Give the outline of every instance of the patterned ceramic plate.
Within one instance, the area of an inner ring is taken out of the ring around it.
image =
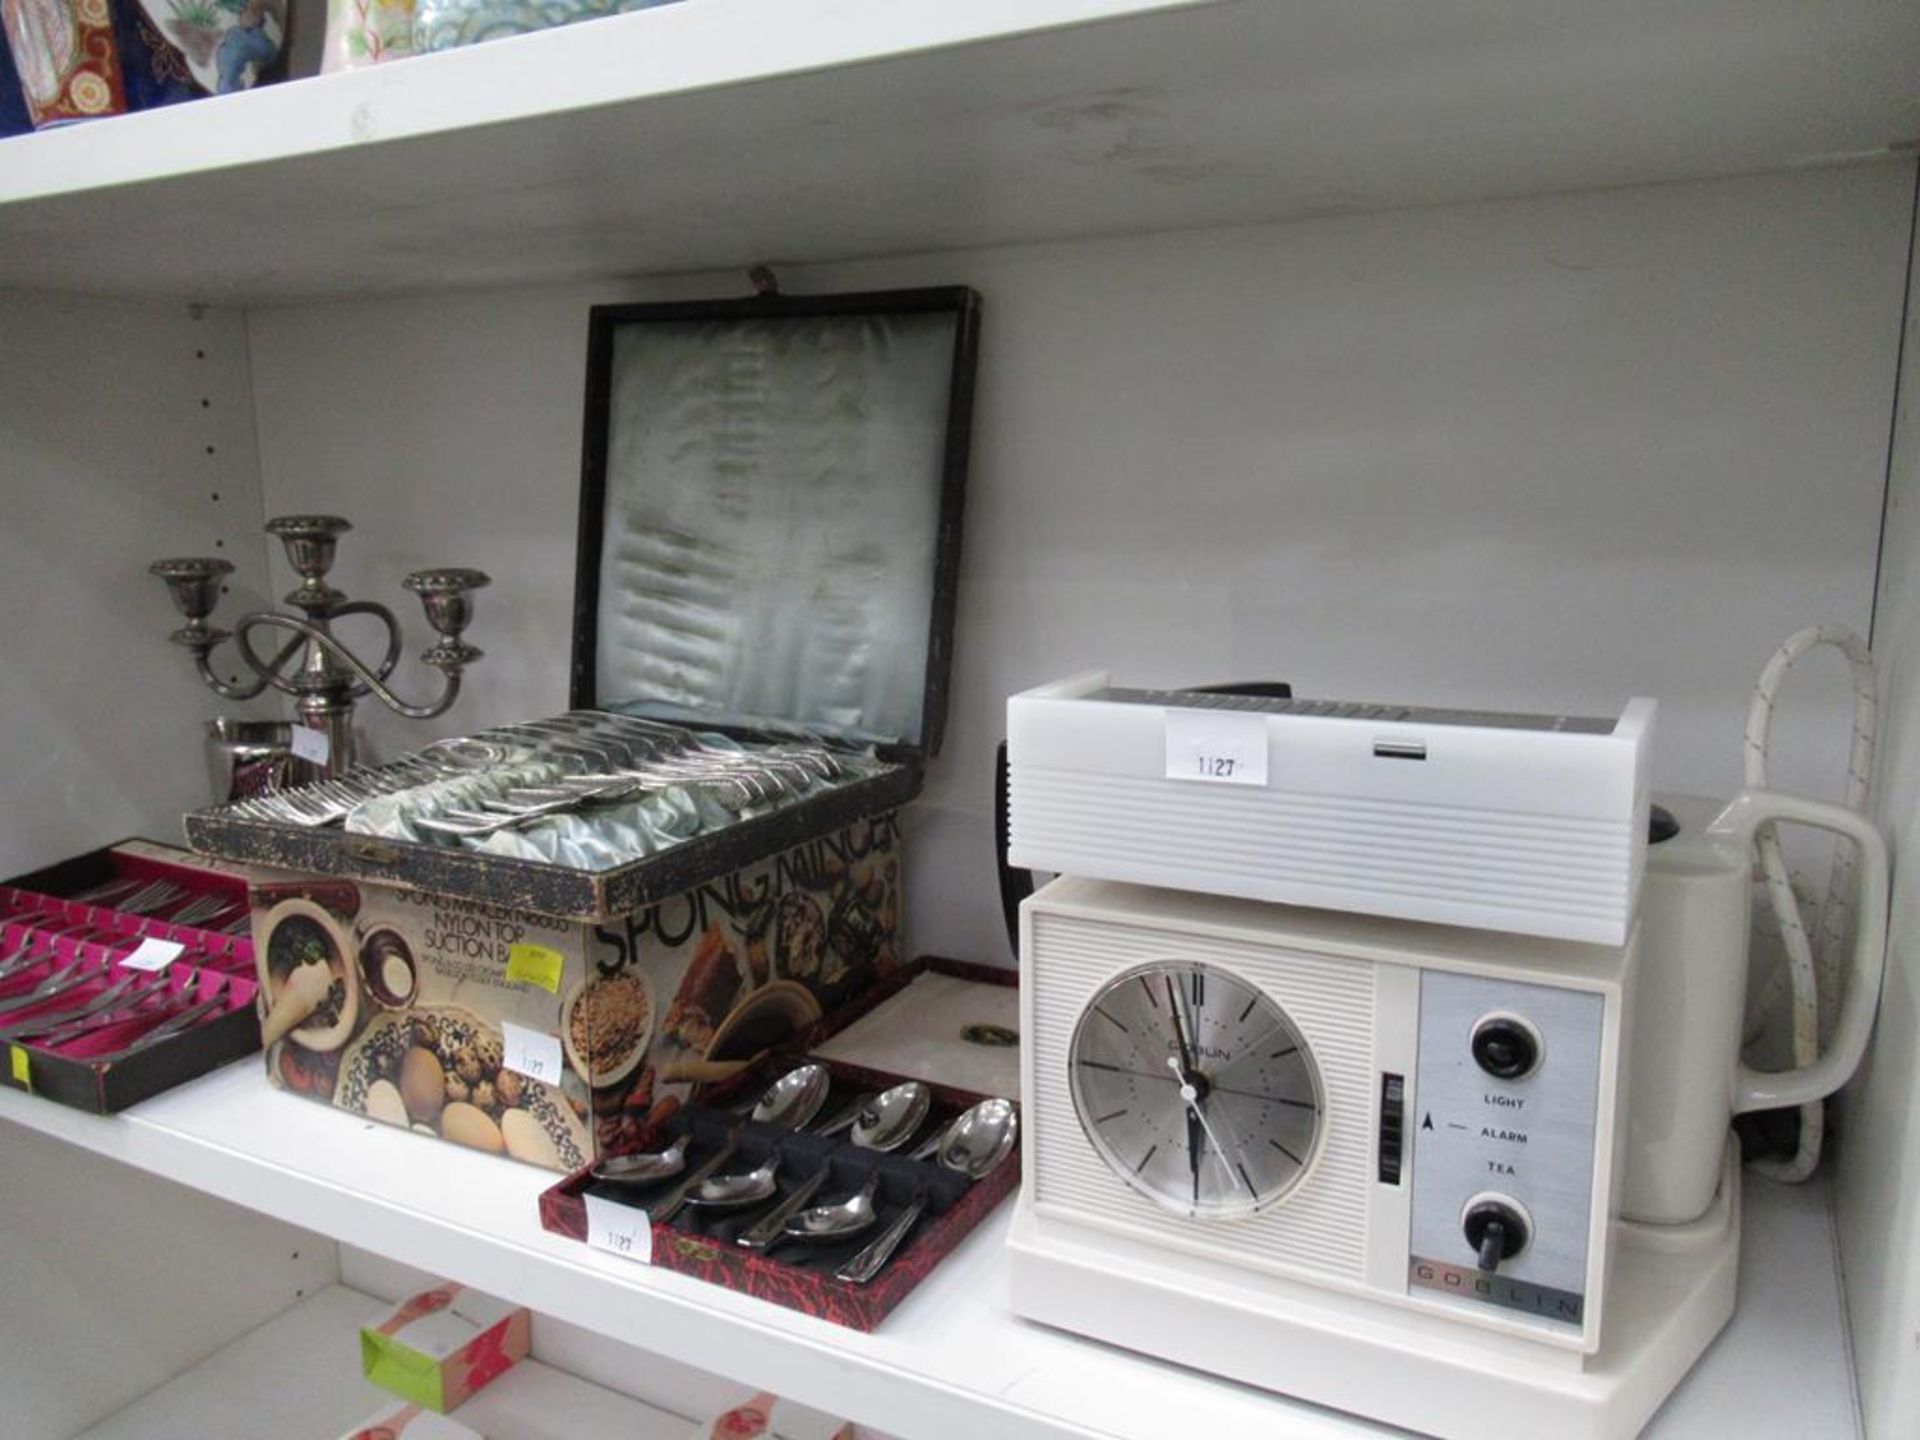
[[[381,1080],[397,1084],[405,1053],[426,1038],[447,1076],[459,1076],[464,1062],[466,1073],[480,1076],[469,1088],[469,1099],[477,1102],[480,1085],[499,1086],[502,1043],[500,1031],[464,1008],[423,1006],[409,1012],[382,1014],[350,1046],[343,1059],[333,1101],[337,1108],[367,1114],[369,1089]],[[510,1073],[506,1083],[519,1091],[512,1106],[494,1105],[503,1126],[509,1111],[522,1109],[534,1119],[551,1142],[560,1167],[570,1171],[587,1163],[588,1137],[584,1126],[555,1089]]]

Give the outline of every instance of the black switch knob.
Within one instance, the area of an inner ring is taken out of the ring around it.
[[[1378,1138],[1378,1165],[1377,1176],[1380,1183],[1394,1185],[1401,1183],[1404,1142],[1404,1107],[1405,1083],[1402,1074],[1382,1074]]]
[[[1486,1222],[1481,1231],[1481,1238],[1477,1253],[1478,1269],[1489,1272],[1496,1272],[1499,1262],[1506,1257],[1507,1220],[1495,1218]]]
[[[1476,1254],[1478,1268],[1489,1273],[1496,1271],[1500,1263],[1520,1253],[1528,1244],[1530,1237],[1527,1221],[1516,1206],[1499,1200],[1483,1200],[1471,1204],[1462,1220],[1465,1238]]]
[[[1472,1032],[1470,1046],[1475,1062],[1487,1073],[1502,1080],[1517,1080],[1531,1074],[1540,1064],[1542,1045],[1538,1032],[1529,1023],[1517,1016],[1498,1014],[1488,1016],[1477,1022]]]

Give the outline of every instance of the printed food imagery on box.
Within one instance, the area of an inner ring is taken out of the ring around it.
[[[569,1170],[635,1144],[644,1126],[661,1120],[701,1086],[728,1078],[769,1048],[808,1028],[897,967],[900,882],[898,824],[891,813],[859,821],[618,919],[590,925],[463,899],[328,878],[262,876],[252,887],[254,934],[265,1016],[289,1001],[313,1006],[267,1053],[269,1076],[280,1087],[368,1118],[552,1169]]]
[[[571,923],[465,900],[343,881],[262,881],[253,887],[256,952],[268,1016],[303,967],[326,964],[332,974],[326,1000],[268,1052],[269,1075],[289,1090],[392,1124],[550,1168],[574,1168],[591,1157],[584,1107],[570,1103],[561,1084],[544,1082],[515,1068],[504,1047],[503,1021],[551,1034],[557,1027],[559,999],[555,990],[513,981],[506,972],[515,946],[575,947],[577,928]]]
[[[898,967],[900,877],[897,821],[889,812],[756,862],[622,919],[588,928],[589,970],[566,1004],[570,1073],[590,1081],[598,1151],[604,1155],[633,1148],[644,1126],[662,1120],[700,1086],[728,1079],[768,1049],[803,1031]]]

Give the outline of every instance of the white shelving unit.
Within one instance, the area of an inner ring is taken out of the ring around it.
[[[159,1437],[192,1436],[194,1440],[255,1440],[263,1434],[287,1435],[291,1424],[318,1440],[329,1440],[397,1400],[361,1377],[359,1327],[385,1314],[389,1302],[338,1284],[312,1294],[253,1331],[78,1436],[74,1440],[155,1440]],[[685,1440],[691,1421],[528,1360],[522,1362],[460,1407],[455,1417],[482,1435],[528,1440]]]
[[[442,545],[522,584],[513,608],[489,593],[475,637],[520,670],[479,669],[454,729],[532,714],[565,631],[565,509],[532,483],[491,507],[466,488],[568,471],[577,427],[578,326],[586,303],[694,290],[758,261],[820,288],[974,281],[991,297],[953,725],[911,839],[942,862],[913,871],[919,947],[973,953],[993,930],[978,801],[1005,692],[1090,663],[1240,667],[1288,619],[1286,664],[1413,676],[1435,700],[1494,700],[1493,687],[1658,673],[1692,789],[1729,784],[1703,763],[1762,655],[1725,657],[1736,622],[1777,640],[1780,613],[1869,623],[1881,490],[1892,491],[1891,543],[1912,550],[1912,447],[1885,458],[1907,206],[1883,180],[1920,137],[1920,16],[1909,0],[1455,1],[1165,0],[692,0],[604,22],[0,142],[0,594],[15,622],[0,639],[0,771],[11,778],[0,849],[21,867],[135,830],[166,836],[201,787],[155,714],[215,713],[163,645],[158,593],[73,578],[219,545],[242,563],[226,616],[285,587],[256,531],[266,512],[335,507],[362,520],[356,564],[426,563]],[[7,1124],[365,1251],[484,1285],[636,1351],[732,1374],[905,1436],[1361,1435],[1364,1424],[1018,1323],[1006,1312],[1002,1219],[972,1238],[877,1335],[861,1336],[547,1236],[533,1210],[546,1177],[373,1128],[273,1093],[243,1064],[106,1121],[0,1093]],[[1654,1436],[1827,1437],[1859,1430],[1827,1192],[1751,1184],[1737,1319],[1653,1426]],[[123,1437],[247,1411],[264,1357],[319,1346],[367,1297],[326,1289],[86,1434]],[[1875,1200],[1872,1268],[1853,1276],[1884,1414],[1916,1390],[1900,1274],[1920,1220]],[[557,1396],[613,1433],[658,1434],[659,1416],[533,1367],[498,1397],[501,1434],[542,1438]],[[1884,1146],[1872,1195],[1920,1172],[1920,1139],[1903,1131],[1913,1047],[1899,1036],[1856,1145]],[[1886,692],[1905,774],[1920,751],[1920,687],[1899,672]],[[1888,652],[1919,660],[1912,601],[1895,592]],[[1890,996],[1912,1000],[1920,956],[1898,928]],[[1282,560],[1240,548],[1265,525],[1300,539]],[[152,1235],[100,1233],[91,1246],[152,1245]],[[1458,448],[1468,428],[1515,440]]]
[[[1252,222],[1772,171],[1876,157],[1920,137],[1920,37],[1899,3],[1800,4],[1463,0],[1427,7],[1311,0],[978,0],[959,6],[877,0],[686,0],[658,10],[8,141],[0,156],[0,285],[238,303],[805,262]]]
[[[553,1177],[373,1124],[269,1090],[255,1065],[241,1063],[107,1120],[0,1091],[1,1118],[363,1249],[518,1299],[542,1314],[691,1365],[724,1368],[801,1402],[909,1438],[991,1434],[998,1440],[1056,1440],[1092,1436],[1154,1440],[1184,1426],[1197,1433],[1313,1440],[1384,1434],[1378,1427],[1023,1323],[1007,1312],[1004,1206],[873,1334],[863,1335],[676,1274],[646,1269],[541,1229],[535,1200]],[[1729,1330],[1648,1432],[1656,1440],[1739,1434],[1746,1440],[1792,1440],[1849,1434],[1855,1425],[1826,1188],[1795,1190],[1750,1180],[1742,1308]],[[1765,1382],[1780,1354],[1795,1355],[1793,1393],[1775,1394]]]

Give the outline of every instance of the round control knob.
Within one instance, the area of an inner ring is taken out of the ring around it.
[[[1522,1017],[1509,1014],[1493,1014],[1484,1017],[1475,1024],[1471,1036],[1471,1054],[1483,1072],[1502,1080],[1518,1080],[1530,1075],[1539,1067],[1544,1047],[1538,1031]]]
[[[1490,1273],[1496,1271],[1500,1263],[1520,1253],[1530,1241],[1530,1227],[1524,1211],[1516,1202],[1496,1197],[1478,1198],[1469,1204],[1463,1216],[1463,1231],[1468,1244],[1476,1253],[1478,1269]]]

